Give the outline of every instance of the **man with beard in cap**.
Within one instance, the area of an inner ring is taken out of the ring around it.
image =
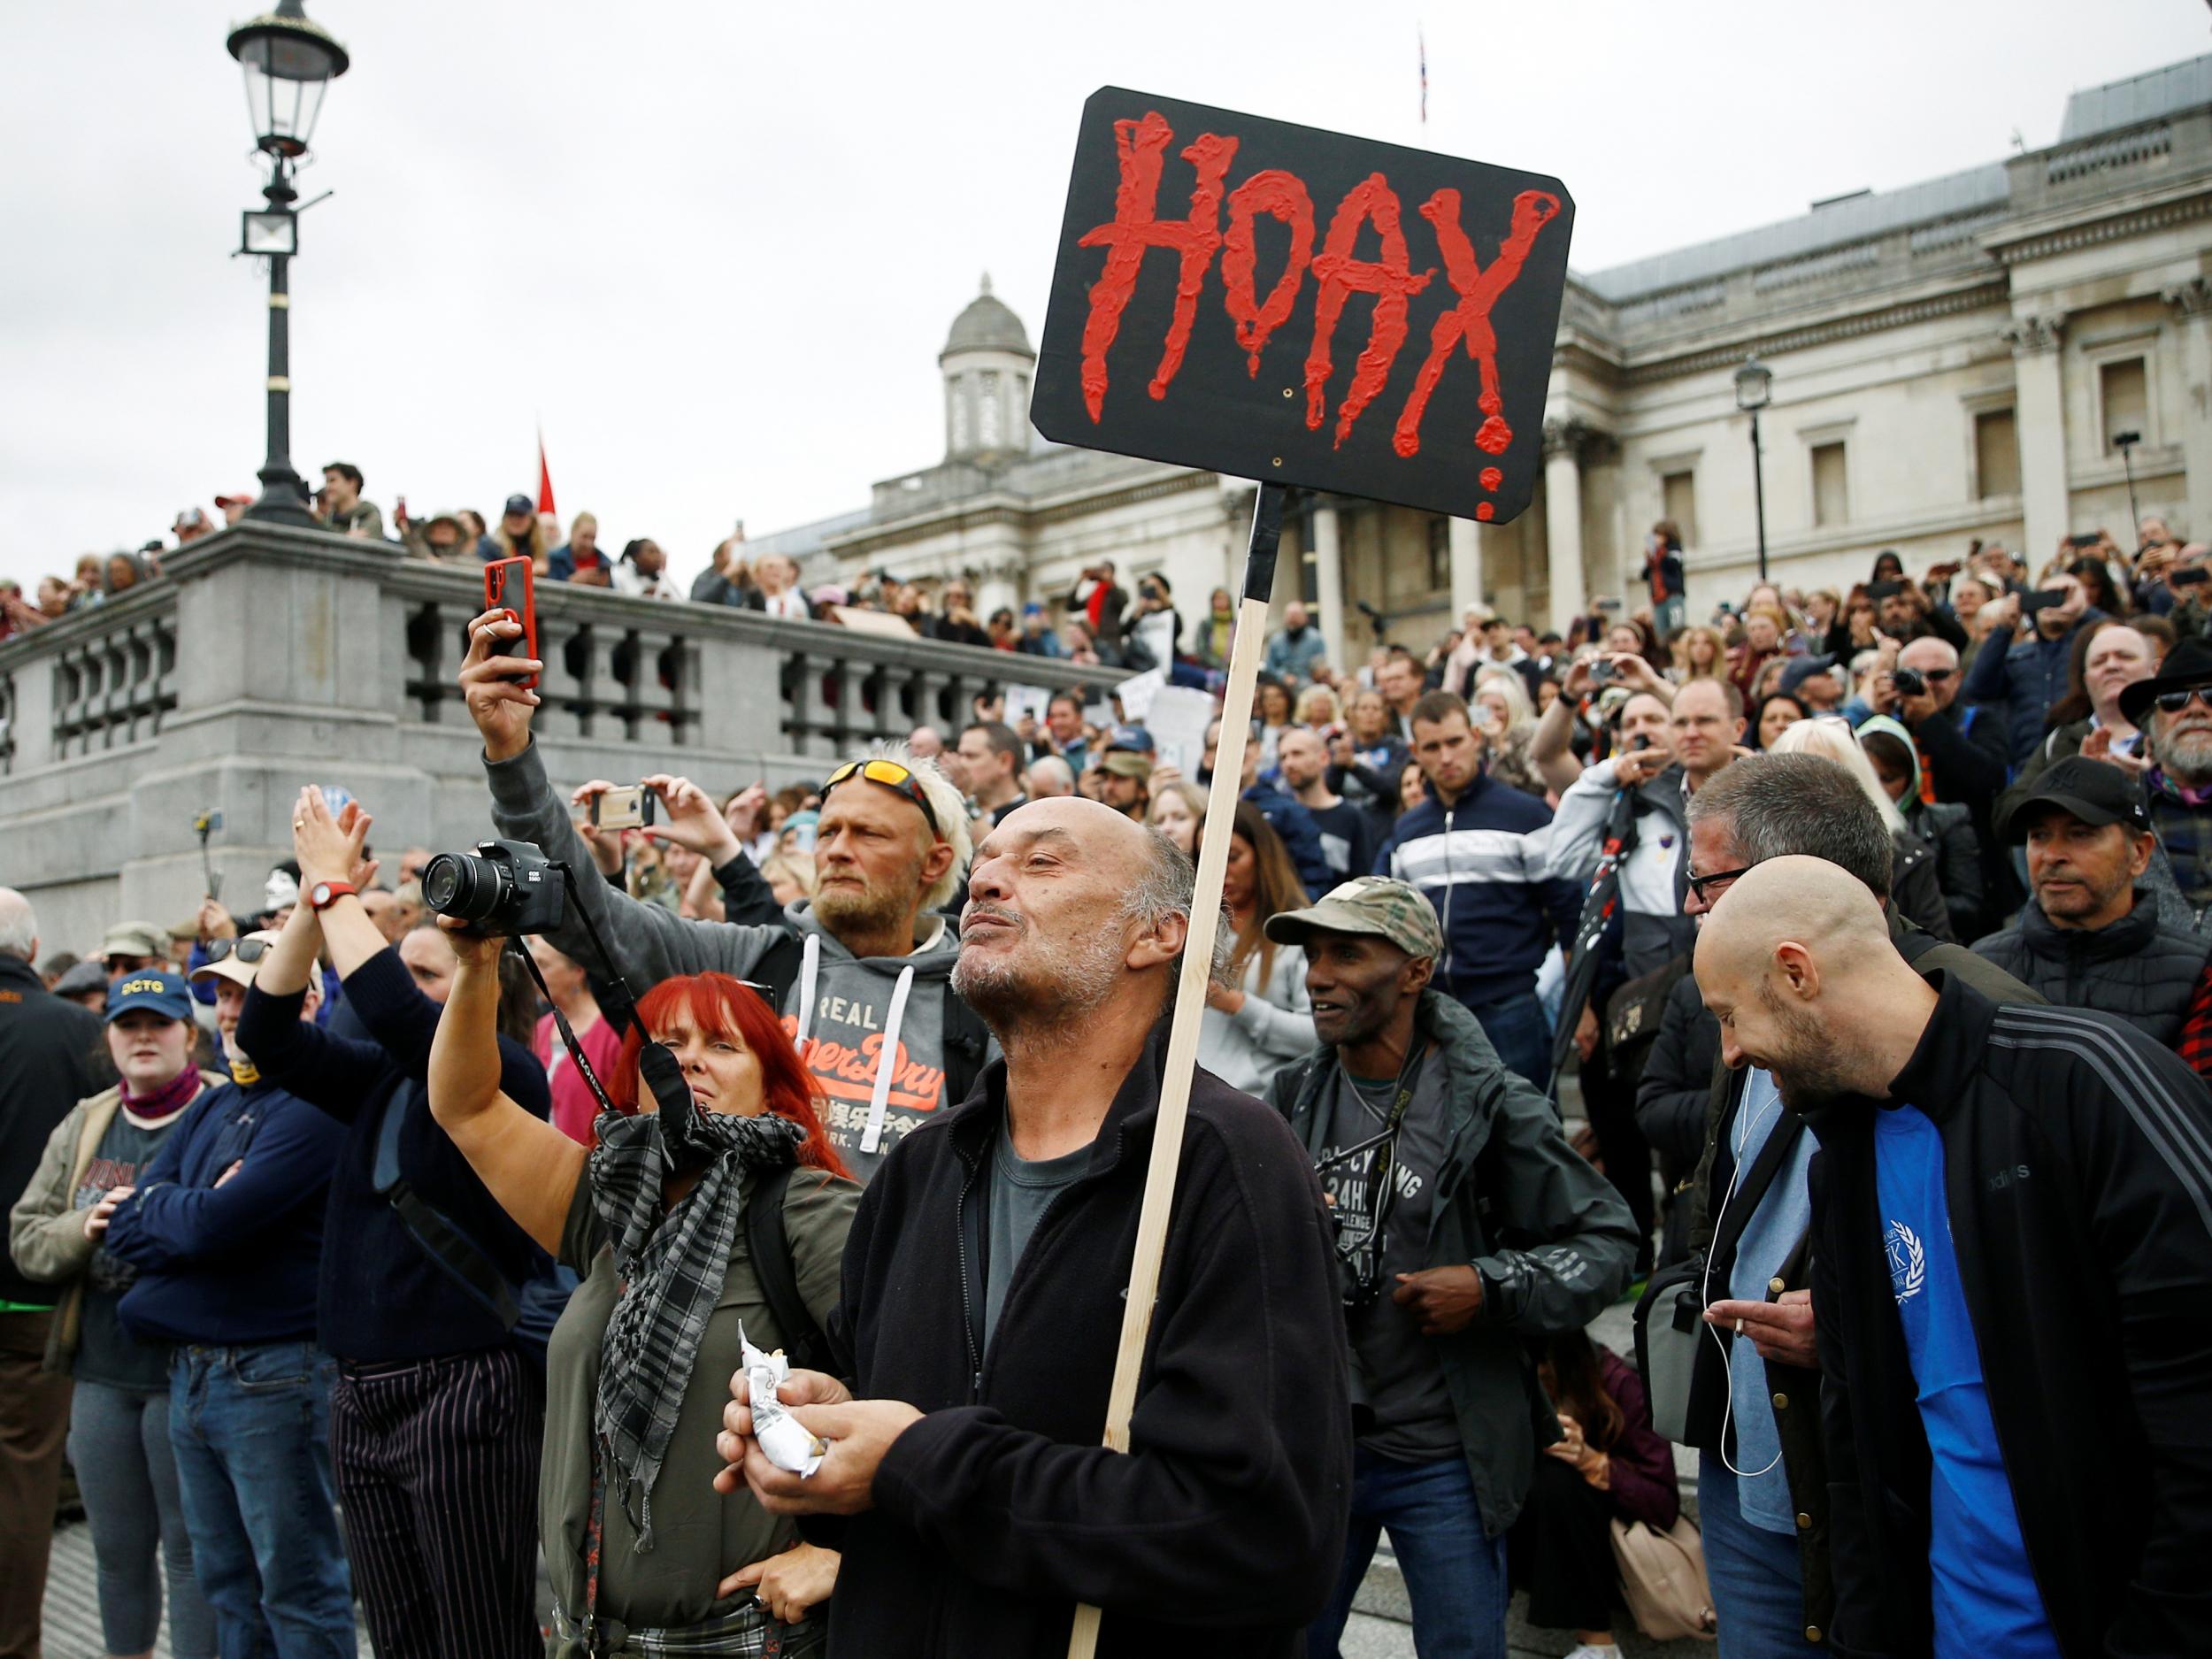
[[[810,1478],[785,1473],[762,1453],[741,1374],[721,1440],[726,1493],[743,1481],[771,1512],[849,1517],[830,1637],[833,1655],[1060,1659],[1079,1601],[1102,1609],[1102,1655],[1293,1655],[1333,1583],[1346,1523],[1352,1442],[1342,1316],[1326,1211],[1304,1153],[1275,1112],[1202,1071],[1194,1080],[1164,1263],[1125,1452],[1100,1445],[1166,1061],[1168,1018],[1193,896],[1193,868],[1170,841],[1095,802],[1061,797],[1018,808],[977,849],[955,981],[1004,1048],[965,1102],[907,1135],[864,1194],[843,1256],[842,1302],[827,1332],[838,1376],[798,1370],[779,1391],[793,1417],[829,1445]]]
[[[2147,873],[2164,925],[2197,932],[2212,909],[2212,645],[2194,638],[2181,641],[2168,655],[2158,676],[2127,686],[2120,694],[2120,710],[2147,734],[2149,763],[2108,751],[2105,760],[2142,778],[2151,826],[2158,844]]]
[[[1824,860],[1785,856],[1746,872],[1719,900],[1701,934],[1695,970],[1731,1062],[1765,1067],[1822,1146],[1812,1171],[1813,1273],[1836,1602],[1829,1644],[1839,1654],[2170,1655],[2212,1652],[2212,1592],[2202,1543],[2212,1525],[2212,1124],[2204,1087],[2178,1058],[2122,1022],[2071,1009],[1996,1005],[1950,974],[1928,982],[1895,951],[1878,904],[1861,882]]]

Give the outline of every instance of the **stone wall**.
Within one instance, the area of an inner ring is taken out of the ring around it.
[[[288,810],[302,784],[342,783],[377,816],[377,849],[466,846],[491,832],[477,739],[455,685],[468,621],[482,605],[476,572],[403,561],[355,540],[247,524],[171,557],[167,579],[0,647],[0,883],[24,890],[38,909],[47,951],[87,951],[118,918],[176,923],[193,914],[206,887],[193,819],[211,806],[226,819],[209,848],[226,901],[251,910],[271,864],[289,853]],[[536,725],[552,776],[561,785],[668,772],[692,776],[710,790],[820,780],[830,758],[926,723],[957,727],[976,692],[1010,680],[1106,686],[1120,675],[1054,664],[1048,679],[1006,654],[555,584],[539,589],[541,649],[548,665]]]

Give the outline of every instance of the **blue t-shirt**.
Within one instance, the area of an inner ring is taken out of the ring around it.
[[[2056,1659],[2060,1652],[2032,1575],[1987,1400],[1983,1369],[1957,1267],[1946,1198],[1944,1148],[1937,1127],[1917,1108],[1905,1105],[1877,1113],[1875,1141],[1878,1198],[1892,1281],[1932,1463],[1931,1501],[1934,1640],[1938,1659],[1975,1659],[2001,1653],[2009,1659]]]

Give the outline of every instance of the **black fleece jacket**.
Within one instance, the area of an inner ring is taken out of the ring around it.
[[[1949,1223],[1997,1436],[2034,1578],[2067,1659],[2148,1659],[2212,1654],[2212,1097],[2185,1063],[2116,1018],[2076,1009],[1998,1005],[1946,972],[1930,977],[1940,1000],[1914,1056],[1891,1086],[1892,1098],[1916,1106],[1941,1132]],[[1811,1167],[1816,1313],[1830,1481],[1834,1653],[1899,1659],[1933,1652],[1930,1552],[1931,1459],[1886,1257],[1876,1183],[1872,1101],[1848,1097],[1805,1114],[1822,1147]]]
[[[1087,1172],[1047,1210],[1018,1263],[987,1352],[980,1341],[990,1158],[1003,1120],[1004,1062],[994,1061],[963,1105],[910,1133],[864,1191],[846,1248],[841,1303],[829,1335],[856,1396],[904,1400],[928,1414],[895,1440],[874,1480],[874,1508],[841,1528],[843,1555],[830,1643],[839,1658],[1059,1659],[1079,1599],[1102,1608],[1102,1655],[1293,1655],[1335,1586],[1348,1521],[1351,1445],[1348,1356],[1330,1226],[1305,1152],[1277,1114],[1202,1070],[1194,1079],[1164,1270],[1125,1455],[1100,1446],[1157,1107],[1165,1044],[1163,1026],[1129,1073],[1094,1143]]]

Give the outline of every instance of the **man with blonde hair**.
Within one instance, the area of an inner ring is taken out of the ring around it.
[[[764,986],[826,1095],[824,1125],[855,1175],[865,1180],[905,1132],[964,1096],[987,1057],[988,1036],[949,986],[958,946],[939,910],[958,891],[972,845],[961,795],[933,764],[916,759],[904,743],[886,744],[833,769],[824,785],[815,849],[816,892],[787,906],[780,921],[765,926],[686,920],[660,906],[631,899],[597,877],[588,849],[546,774],[529,728],[539,697],[517,679],[542,671],[537,661],[491,655],[518,626],[496,611],[476,618],[459,684],[481,735],[497,833],[536,845],[582,877],[570,885],[571,914],[549,941],[588,966],[599,961],[580,910],[590,920],[634,993],[672,976],[715,971]],[[711,797],[680,779],[647,779],[666,806],[654,837],[701,852],[724,881],[757,879],[735,863],[745,856]]]

